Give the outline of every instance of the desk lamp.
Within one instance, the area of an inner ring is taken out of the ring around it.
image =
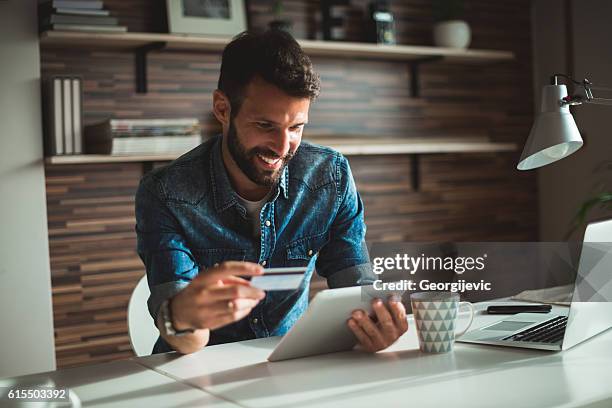
[[[592,92],[592,84],[586,79],[579,82],[564,74],[556,74],[551,77],[551,84],[543,86],[541,102],[541,111],[532,127],[517,167],[518,170],[530,170],[547,165],[570,155],[582,147],[583,142],[573,117],[569,109],[569,105],[579,105],[583,103],[612,105],[612,99],[594,98]],[[575,85],[577,92],[574,96],[568,96],[567,87],[563,84],[559,84],[559,78],[565,78]]]

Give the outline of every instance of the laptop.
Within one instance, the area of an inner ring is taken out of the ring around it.
[[[586,229],[571,303],[567,309],[546,314],[534,313],[521,313],[507,317],[494,323],[478,329],[472,330],[457,339],[458,342],[484,344],[556,351],[568,349],[612,327],[612,220],[589,223]]]

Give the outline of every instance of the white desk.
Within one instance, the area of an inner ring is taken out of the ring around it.
[[[113,362],[60,370],[51,372],[19,377],[17,378],[25,382],[51,378],[58,388],[68,387],[75,392],[81,401],[83,407],[110,408],[144,407],[149,408],[157,407],[161,408],[176,407],[196,407],[231,408],[236,405],[215,397],[203,391],[177,381],[147,368],[142,365],[130,360],[122,360]],[[41,403],[32,403],[12,406],[20,406],[42,407],[47,405]],[[6,379],[0,379],[0,386],[6,384]],[[62,404],[62,407],[70,405]],[[4,406],[1,401],[0,406]]]
[[[408,332],[391,349],[373,355],[354,351],[273,363],[265,361],[279,338],[262,339],[211,347],[190,355],[163,354],[139,358],[140,363],[218,396],[247,407],[393,407],[397,406],[434,407],[565,407],[588,406],[612,407],[612,329],[568,351],[561,353],[475,345],[456,343],[454,353],[436,355],[419,352],[415,329],[412,323]],[[478,315],[474,325],[481,326],[501,318],[498,316]]]
[[[463,344],[457,342],[454,353],[436,355],[419,353],[414,324],[392,348],[376,354],[350,352],[272,363],[265,361],[279,338],[262,339],[209,347],[192,355],[163,354],[104,364],[57,371],[37,375],[50,377],[60,386],[72,387],[82,400],[85,407],[177,407],[208,406],[223,408],[235,406],[250,407],[382,407],[413,406],[418,408],[431,407],[589,407],[612,407],[612,329],[570,350],[560,353]],[[498,320],[499,316],[478,315],[474,323],[479,326]]]

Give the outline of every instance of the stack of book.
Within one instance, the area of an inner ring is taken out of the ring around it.
[[[111,119],[101,123],[85,127],[85,152],[93,154],[130,155],[142,155],[181,154],[198,146],[202,141],[200,124],[198,119],[186,118],[188,119]]]
[[[43,83],[42,91],[43,95],[42,102],[43,102],[45,142],[47,155],[82,154],[82,78],[77,76],[52,76]]]
[[[111,16],[109,11],[104,8],[103,0],[42,0],[39,4],[39,21],[40,31],[58,30],[65,31],[108,32],[127,32],[127,27],[118,25],[118,19]]]

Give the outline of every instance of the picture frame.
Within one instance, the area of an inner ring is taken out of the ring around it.
[[[244,0],[166,0],[168,20],[169,32],[179,34],[205,35],[218,36],[233,36],[247,29],[246,10]]]

